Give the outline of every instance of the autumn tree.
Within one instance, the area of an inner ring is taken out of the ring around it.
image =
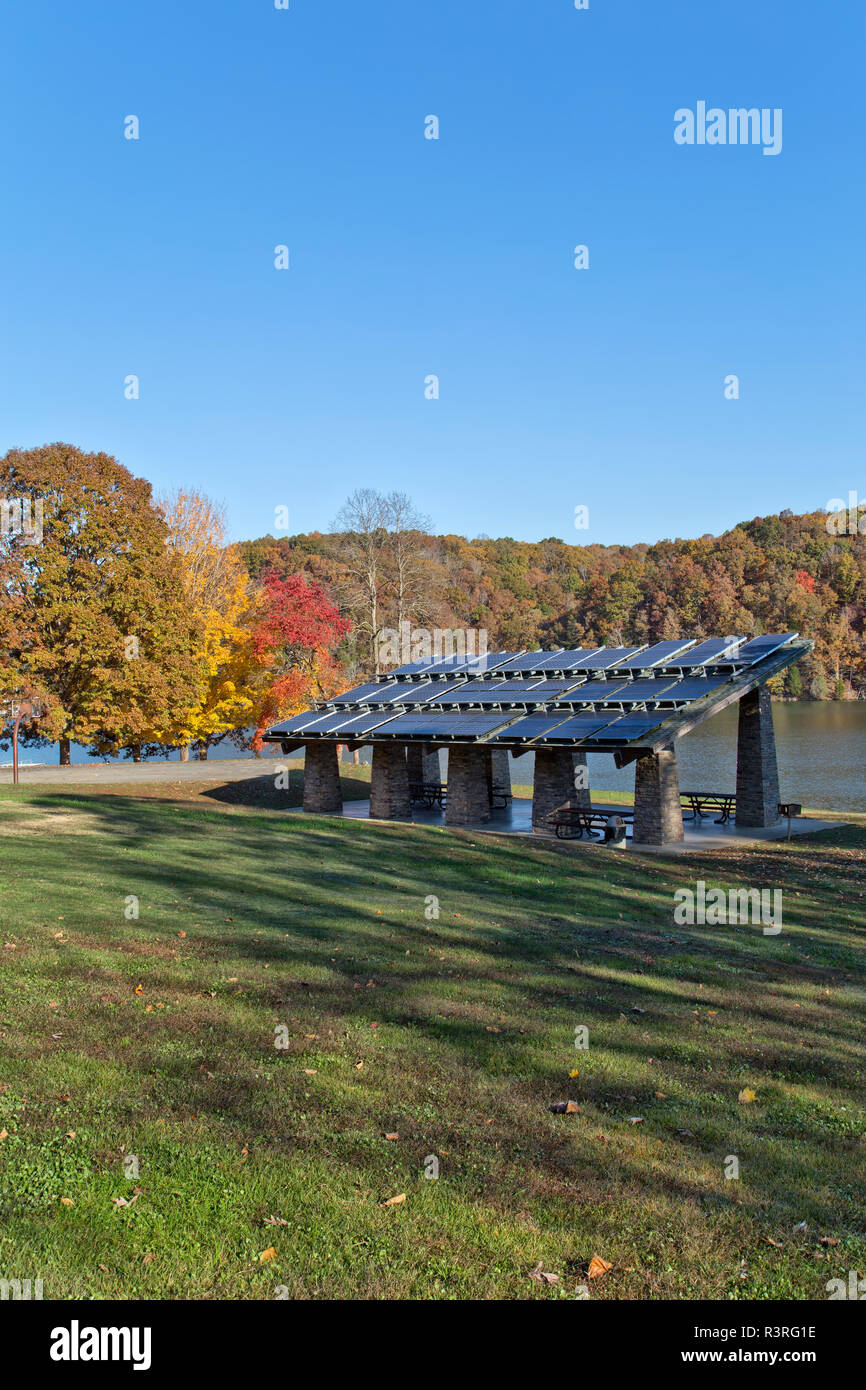
[[[60,762],[69,763],[71,739],[109,752],[125,747],[137,750],[153,729],[168,726],[177,702],[186,702],[197,681],[195,630],[185,603],[178,561],[166,546],[166,525],[152,504],[150,486],[105,453],[86,453],[69,444],[58,443],[28,450],[11,449],[0,461],[0,497],[28,499],[42,513],[41,539],[7,534],[0,538],[0,650],[4,652],[5,683],[15,679],[46,699],[46,713],[39,732],[60,742]]]
[[[329,601],[322,587],[299,574],[284,580],[276,575],[265,576],[258,619],[252,633],[252,650],[263,671],[255,714],[254,749],[260,749],[263,732],[277,720],[307,709],[344,688],[345,680],[334,654],[336,646],[349,629],[349,624]]]
[[[206,757],[208,748],[227,734],[250,724],[256,698],[255,681],[258,665],[253,649],[251,626],[255,620],[256,596],[237,547],[229,546],[224,509],[203,494],[193,489],[176,491],[159,499],[158,506],[166,524],[168,549],[178,560],[187,610],[195,626],[200,680],[192,702],[175,706],[169,728],[162,731],[161,738],[179,747],[182,761],[188,761],[190,744],[197,746],[200,758]]]

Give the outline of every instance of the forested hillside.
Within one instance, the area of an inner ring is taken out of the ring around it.
[[[370,632],[404,618],[426,627],[487,629],[490,650],[653,641],[681,636],[796,630],[816,641],[812,658],[790,669],[776,692],[794,697],[851,699],[866,696],[866,535],[833,534],[824,511],[799,516],[788,512],[744,522],[722,535],[633,546],[571,545],[554,538],[531,544],[514,540],[432,535],[406,526],[407,499],[402,498],[402,523],[372,527],[365,516],[341,533],[259,538],[239,546],[252,577],[271,571],[286,576],[301,570],[320,579],[336,606],[354,623],[342,655],[354,672],[371,670]]]

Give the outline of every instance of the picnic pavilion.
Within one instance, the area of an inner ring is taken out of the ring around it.
[[[388,820],[411,820],[413,804],[444,805],[446,826],[482,826],[511,796],[509,756],[535,753],[531,824],[535,833],[589,834],[594,818],[585,759],[588,753],[611,753],[618,768],[634,764],[633,844],[651,846],[674,845],[685,838],[677,759],[678,740],[736,701],[739,709],[735,795],[702,794],[690,805],[694,817],[711,810],[735,815],[735,827],[766,830],[778,825],[790,808],[780,805],[776,751],[768,681],[809,653],[813,643],[789,633],[754,638],[732,637],[662,642],[641,646],[489,654],[410,663],[273,727],[264,738],[288,752],[305,749],[304,811],[340,815],[342,808],[337,747],[372,747],[370,817]],[[448,749],[447,784],[441,780],[439,750]]]

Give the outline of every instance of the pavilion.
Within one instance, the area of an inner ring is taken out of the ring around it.
[[[660,642],[641,646],[489,654],[410,663],[271,728],[264,740],[280,744],[284,753],[305,748],[303,808],[309,812],[339,814],[342,810],[337,748],[372,746],[370,816],[378,819],[411,820],[410,783],[438,781],[439,749],[448,748],[446,825],[476,825],[490,819],[494,785],[511,787],[508,757],[531,751],[535,754],[532,824],[537,833],[550,833],[548,816],[561,808],[590,806],[588,777],[575,775],[590,753],[611,753],[618,767],[635,764],[634,845],[669,845],[684,839],[676,750],[679,739],[735,701],[739,706],[736,788],[736,827],[769,828],[780,822],[777,762],[768,680],[808,654],[813,644],[793,633],[752,638],[732,637]]]

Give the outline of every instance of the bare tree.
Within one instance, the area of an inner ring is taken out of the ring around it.
[[[420,542],[431,525],[430,519],[416,510],[410,498],[402,492],[392,491],[386,498],[387,521],[390,537],[392,584],[396,605],[396,628],[400,633],[403,620],[413,617],[422,619],[427,615],[419,610],[428,569]]]
[[[369,643],[373,668],[379,673],[379,644],[385,560],[388,544],[389,505],[386,497],[372,489],[364,488],[355,491],[346,501],[332,524],[332,530],[339,533],[338,556],[347,573],[349,580],[347,597],[358,613],[357,626]]]

